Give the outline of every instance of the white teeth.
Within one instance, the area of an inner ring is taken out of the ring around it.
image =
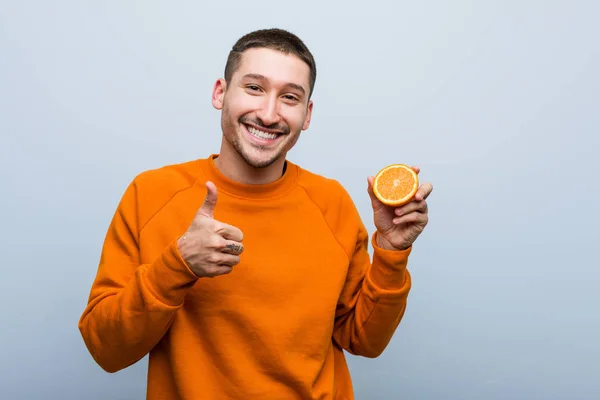
[[[269,139],[269,140],[277,138],[277,134],[273,134],[264,132],[257,129],[256,128],[247,126],[249,132],[254,136],[263,139]]]

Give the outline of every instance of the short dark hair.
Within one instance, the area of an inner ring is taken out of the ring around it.
[[[310,69],[309,86],[309,98],[312,95],[317,75],[316,64],[313,56],[305,44],[299,37],[292,33],[282,29],[273,28],[257,30],[249,33],[241,37],[233,46],[228,56],[225,68],[225,80],[229,82],[233,74],[239,67],[243,52],[248,49],[253,48],[266,48],[279,51],[285,54],[293,54],[297,56],[307,64]]]

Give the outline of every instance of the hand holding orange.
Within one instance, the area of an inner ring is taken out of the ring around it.
[[[428,208],[426,200],[434,188],[430,183],[423,184],[419,187],[418,175],[420,171],[419,167],[413,167],[403,164],[392,164],[383,168],[374,176],[368,177],[368,191],[373,206],[375,227],[377,228],[377,245],[387,250],[404,250],[410,247],[424,229],[428,222]]]

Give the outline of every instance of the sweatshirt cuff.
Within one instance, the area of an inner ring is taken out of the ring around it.
[[[163,252],[147,271],[147,283],[151,291],[160,302],[172,306],[178,306],[182,304],[186,295],[190,288],[194,285],[198,278],[191,270],[181,256],[178,250],[177,243],[175,239]]]
[[[372,235],[371,242],[374,250],[372,266],[370,272],[370,277],[373,285],[380,289],[388,291],[398,291],[404,289],[408,274],[407,270],[408,258],[412,250],[412,246],[404,250],[390,250],[384,249],[378,246],[376,240],[377,231]]]

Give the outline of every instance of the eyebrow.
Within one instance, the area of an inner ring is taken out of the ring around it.
[[[242,80],[250,79],[259,80],[257,81],[267,82],[268,78],[260,74],[250,73],[243,76]],[[306,92],[304,88],[300,85],[299,85],[295,83],[289,82],[284,85],[288,87],[295,89],[299,91],[305,96]]]

